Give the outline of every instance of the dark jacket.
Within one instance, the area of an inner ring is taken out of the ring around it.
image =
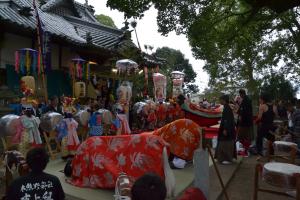
[[[44,113],[51,112],[56,112],[62,114],[63,114],[62,109],[62,107],[61,106],[57,106],[57,109],[54,109],[56,108],[51,105],[50,105],[47,107],[46,108],[44,111]]]
[[[235,138],[235,124],[234,115],[232,110],[228,104],[225,104],[224,107],[222,115],[222,117],[219,131],[218,138],[219,141],[232,140],[236,139]],[[227,132],[227,136],[224,135],[223,132],[225,129]]]
[[[252,103],[248,96],[245,96],[243,99],[243,100],[238,111],[239,118],[238,121],[238,125],[242,127],[248,127],[253,126],[253,114]]]

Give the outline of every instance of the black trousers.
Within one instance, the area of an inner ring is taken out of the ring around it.
[[[258,131],[256,141],[256,145],[257,153],[261,155],[262,155],[263,149],[263,141],[265,137],[268,141],[270,141],[274,142],[275,140],[275,136],[269,132],[274,130],[273,126],[269,125],[269,126],[260,125],[258,128]],[[275,152],[269,152],[272,154]]]

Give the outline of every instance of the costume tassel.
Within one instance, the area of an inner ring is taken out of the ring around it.
[[[15,70],[18,74],[20,71],[20,59],[19,61],[20,57],[19,59],[19,53],[17,50],[15,53]]]
[[[31,67],[33,75],[34,74],[36,74],[37,64],[37,52],[33,52],[32,59],[32,63]]]
[[[73,69],[74,65],[70,65],[69,70],[69,72],[70,78],[74,79],[73,78]]]
[[[20,71],[22,75],[25,75],[26,74],[25,69],[25,65],[24,67],[25,62],[24,64],[25,60],[25,56],[23,51],[20,51],[20,55],[19,53],[20,57]]]
[[[79,79],[82,79],[82,70],[83,66],[82,68],[83,64],[81,63],[80,62],[78,71],[79,75]]]
[[[89,75],[90,71],[90,64],[87,64],[87,68],[86,71],[87,69],[86,74],[86,80],[89,80],[90,78],[90,73]]]
[[[41,56],[39,51],[38,54],[38,61],[37,62],[38,74],[41,74]]]
[[[31,64],[30,66],[31,62],[30,57],[30,53],[27,49],[26,52],[26,69],[27,71],[26,72],[28,76],[30,74],[30,70]]]

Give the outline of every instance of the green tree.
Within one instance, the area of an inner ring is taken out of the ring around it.
[[[206,64],[204,68],[210,75],[210,86],[221,90],[227,87],[245,87],[251,91],[253,95],[258,94],[258,89],[260,84],[275,67],[279,71],[283,74],[291,74],[290,79],[294,81],[300,81],[297,77],[300,73],[298,65],[300,56],[300,16],[299,1],[289,0],[266,0],[262,1],[242,0],[148,0],[135,1],[127,0],[122,1],[118,0],[108,0],[108,4],[111,8],[120,10],[125,13],[125,18],[139,18],[143,17],[143,13],[153,5],[158,11],[158,15],[157,20],[160,32],[165,35],[172,31],[179,33],[186,34],[188,38],[194,54],[196,58],[205,60]]]
[[[98,22],[102,24],[113,28],[117,28],[117,27],[114,22],[112,18],[106,15],[102,14],[98,15],[96,15],[96,20],[97,18]]]
[[[298,90],[298,88],[293,86],[291,82],[288,80],[282,75],[274,74],[272,74],[268,77],[267,77],[263,84],[260,91],[267,94],[274,99],[284,100],[289,101],[287,100],[291,100],[296,97],[296,94]]]

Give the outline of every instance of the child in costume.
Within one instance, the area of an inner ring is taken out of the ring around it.
[[[114,105],[116,106],[118,113],[117,111],[117,116],[119,119],[121,123],[121,135],[127,135],[131,134],[131,129],[130,129],[127,115],[125,113],[124,105],[123,107],[122,105],[118,103],[118,104]]]
[[[115,105],[114,104],[112,111],[113,116],[112,121],[112,123],[110,129],[110,135],[121,135],[122,133],[122,122],[118,115],[118,114],[120,111],[120,109]]]
[[[58,133],[58,139],[61,143],[62,158],[65,159],[74,156],[78,147],[80,143],[77,132],[78,124],[75,119],[74,121],[73,115],[76,111],[76,110],[73,105],[73,99],[68,97],[64,97],[63,101],[63,112],[65,116],[61,123],[57,125],[56,129]]]
[[[89,136],[100,136],[104,133],[103,132],[102,115],[98,112],[98,107],[96,106],[95,105],[92,109],[92,114],[88,124],[89,126]]]
[[[66,158],[74,156],[78,147],[80,143],[77,132],[78,124],[73,118],[72,114],[66,112],[65,117],[62,121],[57,127],[56,129],[58,133],[58,140],[61,141],[61,145],[62,157],[63,159]]]
[[[23,128],[24,128],[22,133],[19,145],[19,151],[24,155],[26,155],[27,151],[29,151],[31,147],[37,146],[42,144],[42,140],[40,135],[39,128],[40,121],[39,118],[38,118],[33,115],[33,111],[31,107],[28,107],[23,110],[24,114],[20,117]]]

